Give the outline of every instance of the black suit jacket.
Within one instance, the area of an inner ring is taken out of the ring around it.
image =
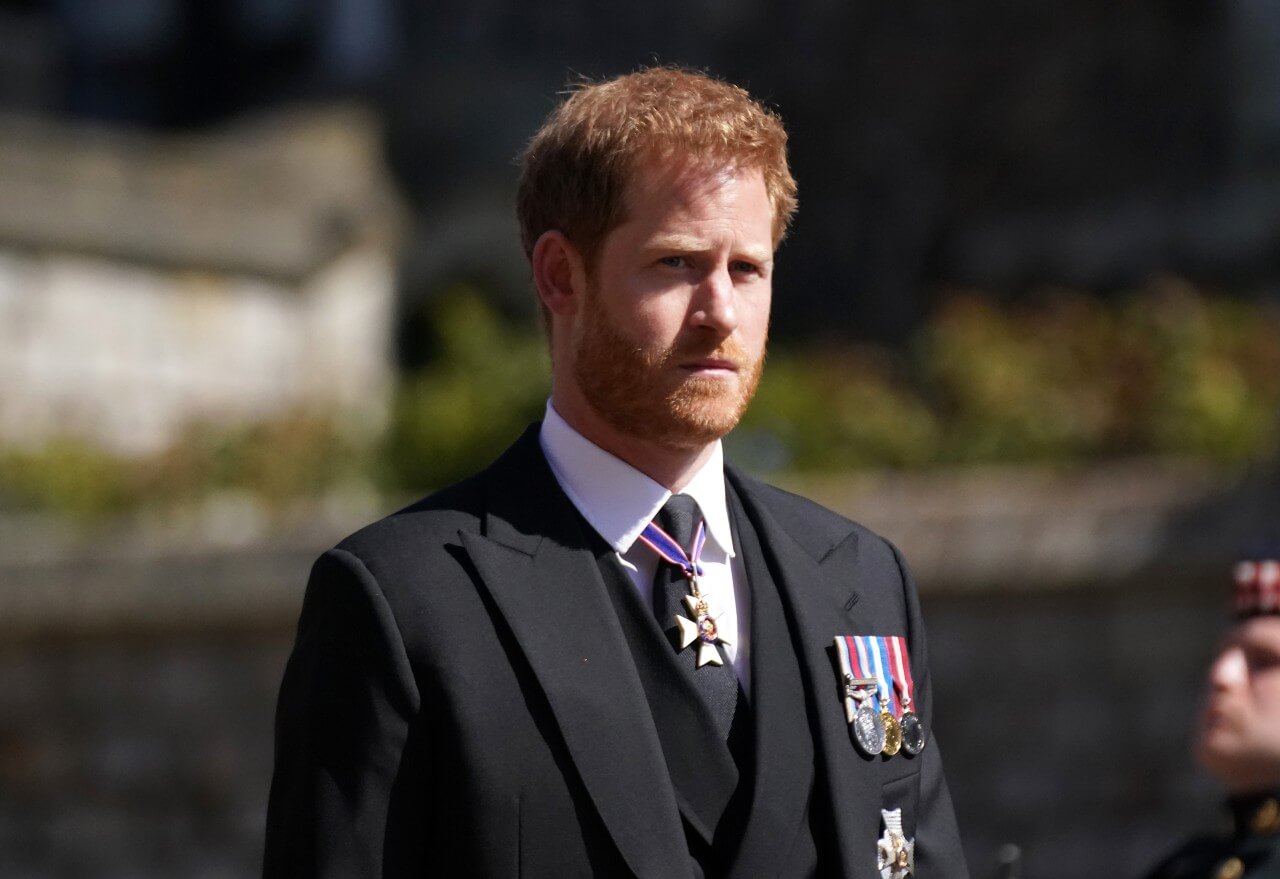
[[[313,569],[278,704],[275,772],[269,799],[265,877],[586,876],[686,877],[692,874],[681,809],[637,670],[575,511],[544,461],[535,425],[488,470],[357,532],[320,558]],[[916,839],[917,875],[934,879],[967,876],[935,741],[919,757],[867,758],[850,741],[832,659],[832,637],[847,634],[899,634],[908,637],[919,711],[928,726],[933,722],[924,635],[915,589],[895,548],[867,530],[810,502],[728,470],[728,476],[753,524],[778,588],[801,671],[804,709],[815,741],[806,749],[779,747],[770,772],[772,797],[751,807],[803,820],[812,796],[820,799],[834,839],[825,874],[874,879],[882,808],[902,808],[907,832]],[[788,877],[787,840],[750,839],[751,819],[732,875]],[[767,656],[753,650],[752,701],[761,748],[768,748],[772,677]],[[809,754],[806,765],[788,765],[792,753]]]

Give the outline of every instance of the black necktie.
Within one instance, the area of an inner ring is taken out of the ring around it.
[[[676,650],[678,661],[690,669],[698,689],[709,706],[720,734],[727,739],[737,705],[738,685],[737,677],[721,645],[714,646],[724,661],[724,665],[707,664],[697,667],[698,641],[681,650],[676,614],[697,623],[684,600],[691,592],[689,580],[677,565],[660,560],[654,579],[653,604],[656,619]],[[673,495],[658,514],[656,522],[688,554],[692,553],[695,530],[703,518],[695,500],[687,495]]]

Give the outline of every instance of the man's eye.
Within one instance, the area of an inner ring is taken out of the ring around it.
[[[680,256],[668,256],[660,259],[659,262],[663,265],[674,268],[679,268],[686,265],[686,261],[684,257]]]
[[[1246,661],[1250,669],[1255,672],[1269,670],[1280,666],[1280,656],[1270,650],[1246,649],[1245,654]]]
[[[733,271],[746,274],[760,274],[760,268],[753,263],[746,261],[737,261],[732,264]]]

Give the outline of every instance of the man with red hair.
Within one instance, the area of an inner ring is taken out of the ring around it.
[[[781,121],[740,89],[695,72],[662,67],[580,87],[553,112],[524,153],[517,213],[550,343],[553,383],[545,417],[485,471],[362,530],[322,556],[313,570],[280,699],[266,850],[266,876],[845,877],[872,879],[967,876],[937,747],[925,731],[934,723],[924,635],[916,592],[898,551],[880,537],[808,501],[759,483],[725,464],[720,441],[746,409],[761,374],[770,314],[774,255],[797,204]]]

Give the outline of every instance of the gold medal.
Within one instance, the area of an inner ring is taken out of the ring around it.
[[[898,753],[902,745],[902,732],[899,723],[892,713],[887,710],[882,710],[881,715],[885,731],[885,743],[882,749],[883,754],[891,757]]]

